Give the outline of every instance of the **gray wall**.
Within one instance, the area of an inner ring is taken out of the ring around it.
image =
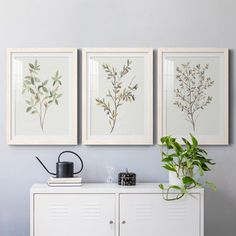
[[[35,160],[34,155],[41,157],[52,170],[58,153],[69,147],[21,146],[6,146],[5,117],[5,106],[6,62],[5,51],[7,47],[135,47],[227,47],[231,48],[230,57],[230,146],[215,146],[207,147],[209,154],[217,163],[213,171],[207,176],[219,186],[216,194],[206,190],[205,207],[205,236],[236,236],[236,189],[235,185],[236,175],[235,169],[236,163],[235,127],[234,123],[235,113],[234,91],[236,91],[236,85],[234,81],[236,40],[235,15],[236,4],[235,0],[164,0],[138,0],[50,0],[46,1],[38,0],[0,0],[0,139],[0,236],[29,236],[29,189],[33,183],[46,181],[48,176]],[[161,169],[159,148],[155,146],[105,147],[89,147],[78,145],[68,149],[79,152],[85,161],[85,168],[82,174],[84,182],[104,182],[107,174],[106,166],[113,166],[115,170],[114,177],[120,171],[127,167],[138,174],[138,181],[167,181],[167,173]],[[81,70],[78,77],[81,82]],[[154,65],[157,62],[155,54]],[[78,107],[81,111],[81,101]],[[156,65],[154,75],[156,79]],[[81,121],[78,125],[81,129]]]

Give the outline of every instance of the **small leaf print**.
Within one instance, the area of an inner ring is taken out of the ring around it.
[[[132,61],[128,59],[126,63],[123,67],[121,71],[118,72],[115,68],[107,64],[103,64],[102,66],[104,70],[107,74],[107,78],[111,83],[112,90],[108,90],[106,97],[111,100],[106,102],[105,98],[99,99],[101,98],[96,98],[96,104],[102,108],[104,112],[108,117],[108,122],[110,126],[110,133],[112,133],[113,132],[117,121],[118,115],[118,110],[124,103],[125,102],[131,102],[135,101],[135,97],[134,94],[135,92],[138,88],[138,84],[132,85],[134,78],[134,76],[131,80],[126,88],[123,84],[123,80],[126,80],[125,76],[131,71],[131,65]]]
[[[22,94],[26,97],[25,101],[27,105],[26,112],[33,115],[37,114],[39,118],[39,123],[42,131],[44,131],[44,125],[47,112],[49,107],[53,105],[53,100],[59,106],[58,98],[62,97],[62,93],[58,93],[59,88],[62,84],[60,80],[62,77],[59,72],[59,70],[56,70],[55,75],[51,77],[51,87],[49,84],[49,80],[44,80],[46,81],[41,80],[38,74],[40,71],[40,66],[37,60],[34,61],[36,62],[28,64],[29,75],[25,76],[23,81],[23,85]],[[55,88],[54,86],[56,81],[59,85]]]
[[[188,62],[176,67],[176,75],[177,85],[174,91],[176,100],[173,104],[177,106],[185,115],[185,119],[191,124],[193,131],[196,131],[196,126],[198,117],[200,113],[199,112],[200,110],[204,110],[211,102],[213,99],[212,97],[207,95],[207,90],[213,86],[214,82],[211,78],[207,76],[207,71],[210,65],[206,64],[198,64],[194,66],[190,66],[190,62]]]
[[[28,107],[26,110],[26,112],[29,112],[32,108],[33,107]]]

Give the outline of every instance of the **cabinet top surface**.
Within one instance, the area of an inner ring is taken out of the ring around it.
[[[107,183],[83,183],[82,186],[78,187],[50,187],[46,184],[34,184],[31,188],[31,193],[162,193],[162,190],[158,187],[159,183],[139,183],[138,182],[136,186],[121,186],[116,183],[109,184]],[[201,193],[204,191],[203,188],[194,188],[196,189],[191,189],[190,193]],[[169,185],[167,184],[163,184],[167,186]]]

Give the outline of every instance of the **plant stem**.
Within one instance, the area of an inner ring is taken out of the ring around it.
[[[44,123],[46,114],[48,109],[48,107],[45,107],[44,113],[42,121],[42,127],[44,127]],[[43,131],[43,128],[42,129]]]
[[[110,132],[111,133],[112,133],[115,127],[116,122],[117,112],[118,107],[117,104],[118,106],[117,101],[117,90],[116,88],[117,84],[116,75],[114,75],[113,78],[114,88],[115,86],[114,92],[115,90],[114,95],[114,100],[113,98],[114,105],[114,116],[112,122],[112,126]]]
[[[191,113],[191,122],[194,133],[195,131],[195,123],[193,115],[193,113]]]
[[[173,198],[169,198],[169,192],[171,188],[171,186],[167,188],[165,196],[163,193],[163,196],[164,200],[169,201],[173,201],[181,199],[185,194],[183,193],[177,193],[176,192],[177,196]]]
[[[132,82],[134,79],[133,77],[132,79],[127,87],[128,88],[123,88],[121,79],[132,69],[130,67],[131,61],[127,60],[127,65],[125,64],[120,72],[117,72],[117,69],[106,64],[103,64],[103,68],[107,74],[107,79],[111,80],[112,88],[112,90],[109,89],[107,94],[105,95],[111,99],[111,105],[109,100],[107,103],[104,98],[102,99],[97,98],[96,101],[97,101],[97,105],[101,106],[108,117],[109,124],[110,128],[110,135],[114,130],[116,125],[118,114],[119,106],[123,106],[123,102],[131,101],[130,102],[135,100],[134,94],[132,94],[134,90],[137,90],[137,84],[132,88],[130,87]]]
[[[110,132],[111,134],[113,132],[116,122],[116,115],[113,120],[112,125]]]
[[[40,111],[39,115],[40,119],[40,126],[43,132],[42,116],[42,102],[40,102]]]
[[[189,94],[189,98],[190,112],[190,116],[192,127],[193,127],[193,131],[195,131],[195,127],[194,116],[192,108],[193,107],[192,96],[191,82],[189,78],[188,80],[188,84]]]

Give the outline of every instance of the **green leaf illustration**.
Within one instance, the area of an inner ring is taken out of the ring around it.
[[[205,65],[201,64],[198,64],[194,66],[191,66],[189,61],[176,67],[176,75],[177,85],[174,91],[176,100],[173,104],[177,106],[185,115],[185,119],[191,124],[193,131],[195,131],[198,117],[199,117],[200,111],[205,109],[205,107],[209,105],[213,99],[212,97],[207,95],[207,90],[213,86],[214,82],[211,78],[207,76],[207,71],[210,65],[206,64]]]
[[[43,86],[43,88],[42,86],[43,91],[47,93],[48,91],[48,89],[47,88]]]
[[[101,98],[96,98],[96,104],[101,107],[104,111],[108,118],[108,122],[110,126],[110,133],[112,133],[115,127],[117,121],[118,115],[118,109],[123,106],[124,102],[131,102],[135,101],[135,97],[134,94],[135,92],[138,88],[138,84],[132,85],[134,78],[135,77],[132,78],[127,86],[124,85],[124,80],[128,80],[127,79],[126,77],[131,70],[131,65],[132,61],[128,59],[126,63],[123,67],[121,71],[118,72],[115,67],[111,67],[113,66],[107,64],[103,64],[102,66],[104,70],[107,75],[107,80],[109,80],[111,84],[111,89],[109,89],[106,95],[107,99],[107,101],[105,98],[99,99]]]
[[[58,98],[62,97],[62,93],[58,93],[59,87],[62,85],[61,80],[62,76],[60,75],[59,70],[56,70],[54,76],[52,76],[50,81],[45,79],[43,82],[38,74],[40,71],[40,66],[37,60],[35,60],[34,63],[29,63],[28,65],[29,75],[24,76],[23,84],[22,95],[24,95],[27,106],[26,108],[26,112],[33,115],[38,115],[39,121],[40,126],[42,131],[44,131],[44,125],[46,116],[48,109],[52,106],[54,100],[56,105],[59,105]],[[57,82],[58,86],[54,86]],[[49,85],[51,81],[51,86]]]
[[[29,112],[32,108],[33,107],[28,107],[26,110],[26,112]]]

